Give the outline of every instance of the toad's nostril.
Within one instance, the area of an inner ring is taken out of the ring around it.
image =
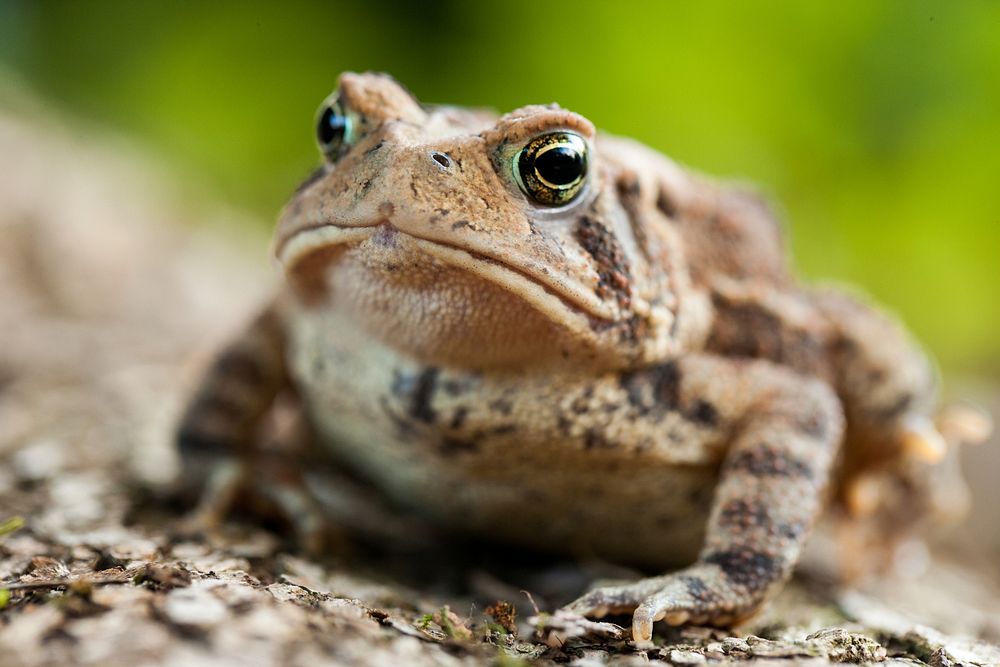
[[[435,151],[431,153],[431,158],[443,168],[446,169],[451,166],[451,160],[446,154]]]

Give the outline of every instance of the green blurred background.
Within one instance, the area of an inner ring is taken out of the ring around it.
[[[510,108],[526,103],[555,101],[584,114],[605,130],[635,137],[702,171],[753,180],[779,202],[789,221],[798,266],[807,277],[856,282],[901,314],[950,371],[1000,374],[1000,277],[995,258],[1000,234],[1000,3],[987,0],[932,2],[901,0],[634,3],[626,1],[388,2],[136,2],[132,0],[0,0],[0,62],[67,117],[125,134],[176,168],[177,179],[271,220],[292,188],[318,161],[312,141],[313,113],[342,70],[385,69],[426,101]]]

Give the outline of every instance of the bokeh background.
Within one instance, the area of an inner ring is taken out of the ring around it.
[[[313,113],[342,70],[382,69],[395,75],[423,100],[509,109],[525,103],[555,101],[582,113],[607,131],[633,136],[698,169],[755,182],[785,210],[800,271],[810,278],[856,282],[901,314],[950,372],[1000,375],[1000,278],[996,257],[1000,237],[1000,3],[981,1],[856,0],[851,2],[768,1],[631,2],[510,0],[503,2],[329,2],[246,0],[235,2],[135,2],[131,0],[1,0],[0,13],[0,75],[30,89],[78,127],[125,136],[169,165],[175,179],[200,196],[215,197],[249,211],[265,228],[294,186],[318,161],[312,138]]]

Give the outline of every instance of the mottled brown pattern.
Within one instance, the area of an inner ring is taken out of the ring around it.
[[[752,449],[742,452],[727,461],[726,470],[730,472],[745,472],[755,476],[777,476],[810,478],[814,475],[809,461],[794,459],[779,449],[770,447],[765,443],[761,443]]]
[[[596,265],[599,278],[598,292],[603,295],[613,295],[622,307],[628,307],[631,295],[630,271],[627,257],[614,235],[586,214],[577,221],[575,232],[576,237],[585,251],[590,255]]]
[[[895,323],[850,296],[800,289],[789,275],[780,227],[766,205],[753,194],[694,174],[639,144],[596,133],[587,119],[553,105],[524,107],[498,118],[481,111],[424,106],[388,76],[344,74],[339,98],[357,118],[357,136],[296,192],[277,225],[275,248],[287,280],[266,327],[256,322],[209,372],[181,427],[181,453],[190,468],[201,465],[200,453],[230,453],[248,463],[230,483],[284,503],[283,510],[301,530],[323,524],[309,493],[286,482],[280,494],[247,487],[261,428],[282,382],[294,389],[328,459],[347,463],[394,500],[451,529],[548,550],[566,550],[673,571],[627,585],[593,590],[568,607],[578,613],[633,612],[633,637],[646,640],[655,621],[730,624],[754,612],[789,576],[832,483],[844,484],[834,496],[846,506],[852,479],[877,468],[894,487],[921,491],[905,464],[905,448],[920,442],[912,424],[931,424],[935,386],[926,359]],[[525,145],[552,132],[576,134],[575,145],[588,147],[587,183],[564,206],[542,205],[517,180],[513,167]],[[924,504],[915,500],[906,509],[879,507],[887,533],[917,524]],[[205,503],[218,516],[236,496],[213,484]],[[280,318],[288,337],[260,335]]]
[[[792,367],[804,373],[823,376],[829,361],[822,329],[811,325],[799,326],[782,319],[781,314],[762,303],[752,300],[736,301],[714,291],[712,297],[714,308],[715,321],[707,346],[708,350],[727,356],[767,359]]]

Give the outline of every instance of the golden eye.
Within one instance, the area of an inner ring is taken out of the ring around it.
[[[352,117],[347,112],[337,93],[327,99],[321,107],[317,115],[317,140],[320,150],[330,162],[336,162],[353,139],[354,122]]]
[[[517,153],[514,162],[515,177],[522,190],[535,201],[543,205],[558,206],[571,202],[583,188],[588,168],[588,149],[585,140],[575,133],[561,131],[538,136]]]

